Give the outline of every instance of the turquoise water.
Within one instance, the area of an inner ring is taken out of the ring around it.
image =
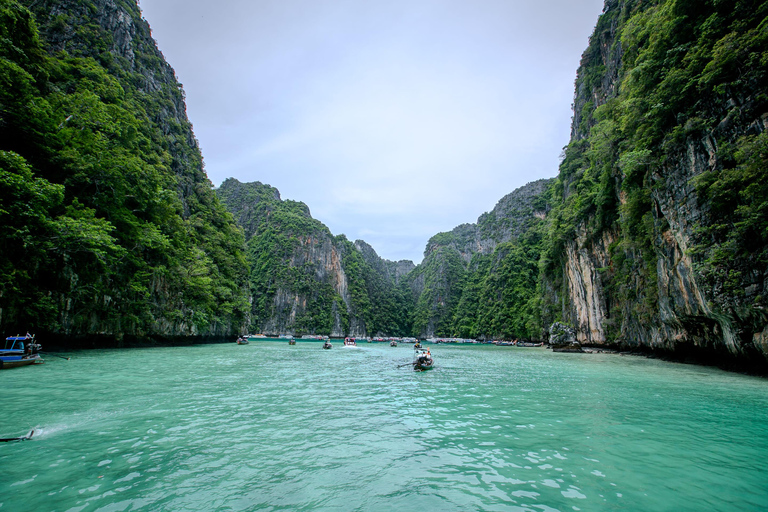
[[[768,510],[768,380],[727,373],[714,369],[606,354],[554,354],[544,349],[483,346],[433,346],[437,367],[431,372],[414,372],[407,366],[413,349],[409,345],[364,344],[355,350],[339,346],[323,351],[319,342],[255,342],[241,347],[235,344],[146,349],[72,352],[70,361],[48,356],[46,365],[1,371],[0,438],[21,435],[34,427],[41,431],[32,441],[0,444],[0,511],[360,510],[521,511],[620,510],[637,511]]]

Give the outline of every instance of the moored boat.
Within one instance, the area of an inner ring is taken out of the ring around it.
[[[5,369],[34,364],[41,364],[45,362],[40,356],[41,345],[35,342],[35,336],[28,333],[24,336],[11,336],[6,338],[5,348],[0,351],[0,369]]]
[[[316,335],[308,334],[302,336],[301,339],[308,340],[313,340],[322,341],[329,340],[329,337],[325,335]]]
[[[537,343],[521,341],[517,341],[513,344],[518,347],[539,347],[543,346],[543,343]]]

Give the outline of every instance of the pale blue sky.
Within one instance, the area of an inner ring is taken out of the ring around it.
[[[467,222],[492,209],[501,197],[530,181],[556,175],[560,151],[568,142],[576,68],[603,6],[603,0],[394,0],[371,2],[344,0],[224,0],[217,2],[190,0],[140,0],[140,5],[158,45],[186,90],[188,114],[201,146],[209,178],[217,186],[229,176],[244,182],[261,181],[279,189],[283,198],[306,202],[315,218],[328,225],[333,233],[369,242],[383,258],[421,260],[428,237]]]

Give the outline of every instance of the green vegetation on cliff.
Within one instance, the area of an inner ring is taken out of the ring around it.
[[[574,324],[580,339],[599,343],[620,341],[669,349],[679,345],[716,350],[726,344],[730,353],[768,352],[768,179],[768,2],[757,0],[607,0],[577,74],[572,133],[557,179],[532,183],[508,195],[476,222],[430,238],[422,265],[383,261],[368,244],[334,235],[299,202],[281,200],[276,188],[228,180],[214,193],[203,169],[202,157],[185,113],[184,92],[153,42],[136,3],[126,0],[0,0],[0,328],[7,331],[43,329],[66,334],[148,335],[231,334],[243,329],[293,333],[538,338],[555,319]]]
[[[218,195],[243,228],[247,237],[252,302],[251,315],[251,330],[275,333],[342,335],[382,334],[401,335],[409,333],[407,295],[403,287],[398,287],[392,278],[384,272],[386,265],[373,253],[369,257],[379,261],[368,262],[361,251],[342,235],[334,237],[325,225],[311,217],[308,207],[304,203],[281,199],[278,190],[260,183],[241,183],[234,179],[227,179],[217,191]]]
[[[149,36],[149,30],[134,2],[119,3],[131,15],[130,28],[136,32],[125,48],[114,49],[113,35],[100,26],[98,17],[110,15],[93,1],[56,1],[58,16],[52,16],[50,2],[28,2],[32,12],[15,0],[0,0],[0,295],[2,302],[1,326],[12,330],[43,329],[71,334],[203,334],[237,330],[247,314],[246,282],[247,270],[242,234],[217,200],[203,170],[201,156],[183,109],[183,93]]]
[[[754,292],[762,287],[768,255],[766,161],[766,130],[768,123],[768,1],[619,0],[607,2],[607,10],[599,20],[579,70],[572,141],[567,148],[556,187],[557,203],[551,215],[551,225],[543,261],[544,276],[549,288],[547,322],[567,315],[568,306],[559,312],[554,292],[565,292],[566,247],[578,241],[596,255],[603,240],[608,240],[606,264],[599,269],[602,299],[606,301],[608,319],[603,320],[607,338],[620,340],[664,321],[678,330],[682,322],[681,338],[711,329],[717,317],[729,326],[739,318],[754,323],[743,332],[745,344],[751,344],[752,333],[764,327],[765,295]],[[683,256],[692,256],[697,273],[703,277],[709,302],[702,311],[673,318],[669,309],[662,313],[662,303],[690,300],[669,295],[659,266],[674,243],[682,243]],[[710,307],[720,308],[720,313],[706,313]]]
[[[547,223],[545,219],[549,207],[551,180],[541,180],[529,184],[502,198],[493,210],[480,216],[477,224],[464,224],[449,232],[437,234],[428,241],[424,262],[406,277],[414,293],[413,328],[414,335],[474,338],[539,338],[541,331],[537,286],[542,245]]]

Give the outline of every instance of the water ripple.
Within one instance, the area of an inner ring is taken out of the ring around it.
[[[768,468],[768,386],[764,380],[645,360],[605,356],[565,357],[542,350],[519,350],[494,347],[434,347],[438,368],[422,374],[397,366],[410,360],[410,348],[363,345],[357,350],[321,350],[318,343],[260,343],[247,346],[215,345],[168,349],[82,352],[72,359],[21,372],[0,372],[7,400],[0,434],[11,434],[36,426],[40,429],[34,441],[0,446],[0,510],[25,510],[191,510],[488,510],[511,511],[727,509],[758,510],[768,508],[768,492],[762,478]],[[15,404],[28,403],[31,388],[40,402],[32,409]]]

